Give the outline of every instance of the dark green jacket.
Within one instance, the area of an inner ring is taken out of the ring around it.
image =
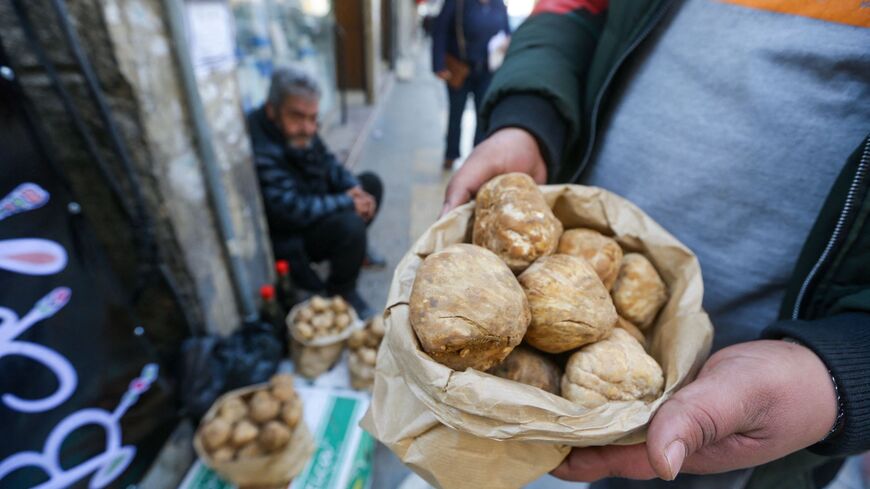
[[[819,488],[834,476],[844,456],[870,449],[870,234],[868,186],[870,179],[870,139],[868,135],[844,165],[804,245],[782,305],[779,321],[764,330],[763,338],[793,337],[812,349],[825,363],[836,380],[844,414],[840,430],[826,441],[754,470],[749,488]],[[547,163],[550,182],[576,182],[589,160],[598,138],[598,125],[614,79],[620,76],[620,67],[665,15],[671,0],[610,0],[565,0],[553,3],[557,12],[535,13],[515,32],[506,61],[494,78],[479,116],[490,132],[506,126],[521,126],[535,135]],[[509,116],[524,113],[522,120]],[[573,3],[576,9],[564,8]]]

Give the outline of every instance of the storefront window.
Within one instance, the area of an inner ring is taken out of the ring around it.
[[[275,67],[285,65],[294,65],[307,71],[317,78],[322,87],[321,109],[324,114],[336,106],[336,89],[334,33],[333,28],[332,0],[231,0],[236,26],[238,73],[244,109],[248,111],[262,104],[267,94],[271,74]]]

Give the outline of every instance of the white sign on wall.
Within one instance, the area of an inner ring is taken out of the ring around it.
[[[220,1],[187,1],[186,6],[186,13],[187,35],[193,66],[199,76],[212,71],[228,71],[234,69],[236,64],[234,24],[232,14],[227,3]]]

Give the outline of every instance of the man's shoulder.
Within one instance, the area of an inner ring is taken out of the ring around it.
[[[280,157],[283,152],[283,143],[279,137],[271,132],[268,126],[269,122],[265,114],[265,107],[262,106],[248,113],[246,117],[247,124],[253,150],[256,156]]]

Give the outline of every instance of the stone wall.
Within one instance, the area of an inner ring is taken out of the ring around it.
[[[47,0],[25,0],[25,4],[39,36],[97,141],[111,173],[123,188],[120,196],[113,195],[28,45],[8,1],[0,3],[0,34],[18,75],[86,214],[96,229],[123,281],[133,289],[140,285],[135,307],[150,337],[168,348],[187,333],[182,318],[186,317],[196,330],[228,333],[241,322],[226,250],[242,257],[252,296],[260,284],[271,281],[271,260],[265,223],[233,72],[208,73],[197,80],[211,128],[223,185],[218,190],[229,202],[236,240],[224,248],[213,210],[197,142],[192,131],[187,101],[182,87],[161,0],[68,0],[67,5],[85,51],[89,56],[133,164],[134,173],[125,172],[87,91],[82,77],[62,37],[58,21]],[[143,230],[140,223],[132,223],[124,217],[122,202],[135,209],[132,187],[140,189],[143,207],[152,224],[158,259],[169,270],[169,281],[150,276],[144,283],[139,272],[148,255],[136,243]]]

